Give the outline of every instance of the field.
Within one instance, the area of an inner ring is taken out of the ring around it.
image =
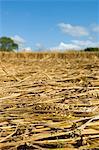
[[[2,52],[4,53],[0,53],[0,150],[79,150],[99,150],[99,53],[76,52],[56,53],[6,53]]]

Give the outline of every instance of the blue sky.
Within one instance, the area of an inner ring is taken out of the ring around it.
[[[99,1],[97,0],[0,0],[0,36],[8,36],[12,38],[23,48],[36,50],[37,49],[73,49],[71,48],[77,49],[84,48],[90,46],[99,46]]]

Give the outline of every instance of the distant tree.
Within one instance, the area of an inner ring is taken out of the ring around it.
[[[96,47],[92,48],[94,47],[91,47],[84,49],[84,51],[90,51],[94,52],[95,51],[99,51],[99,48],[94,48]]]
[[[18,50],[18,44],[15,43],[11,38],[7,37],[1,37],[0,40],[0,51],[11,51]]]

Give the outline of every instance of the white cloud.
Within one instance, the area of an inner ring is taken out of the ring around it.
[[[85,27],[79,26],[74,26],[70,24],[60,23],[58,25],[61,31],[66,34],[77,37],[84,36],[88,36],[89,34],[89,33]]]
[[[81,40],[72,40],[72,44],[73,43],[81,47],[82,49],[88,47],[99,47],[99,42],[94,42],[90,40],[83,41]]]
[[[94,25],[92,29],[92,31],[97,32],[99,32],[99,25]]]
[[[44,45],[40,43],[36,43],[35,46],[36,46],[36,50],[39,51],[45,50],[45,46]]]
[[[50,48],[50,50],[53,50],[51,51],[56,50],[79,50],[80,48],[81,47],[77,45],[72,43],[68,43],[60,42],[60,44],[58,46]]]
[[[88,37],[88,40],[95,41],[97,39],[96,36],[97,35],[92,35]]]
[[[14,41],[16,43],[20,45],[23,45],[25,42],[25,40],[21,37],[18,35],[13,36],[15,37],[11,37]]]
[[[73,40],[69,43],[60,42],[60,44],[58,46],[50,48],[51,51],[57,50],[55,51],[60,50],[81,50],[82,48],[82,50],[88,47],[99,47],[99,42],[93,42],[89,40],[85,41],[77,40]]]
[[[42,48],[44,46],[40,43],[36,43],[35,46],[38,48]]]
[[[26,49],[25,47],[23,51],[26,52],[32,52],[32,48],[30,47],[26,47]]]

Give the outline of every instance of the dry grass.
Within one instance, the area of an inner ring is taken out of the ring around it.
[[[99,53],[72,52],[62,53],[6,53],[2,52],[4,53],[0,53],[0,150],[30,150],[34,149],[43,150],[84,150],[90,150],[99,149]]]

